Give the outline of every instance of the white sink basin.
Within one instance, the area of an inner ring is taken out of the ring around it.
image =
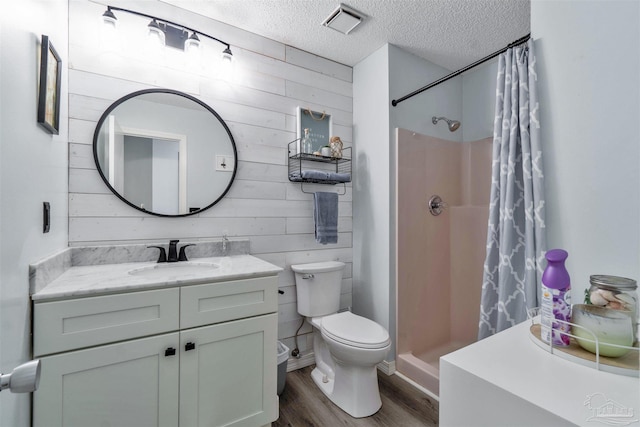
[[[185,262],[178,262],[174,263],[162,263],[131,270],[129,272],[130,275],[152,278],[188,278],[206,276],[214,272],[219,266],[213,263]]]

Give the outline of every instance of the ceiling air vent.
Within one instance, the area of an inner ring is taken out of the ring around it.
[[[340,4],[324,21],[321,25],[331,28],[344,34],[348,34],[358,25],[362,22],[363,16],[358,12],[342,4]]]

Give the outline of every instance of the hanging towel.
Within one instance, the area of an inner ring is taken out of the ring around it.
[[[331,192],[314,192],[314,207],[315,235],[316,241],[321,244],[337,243],[338,239],[338,231],[337,227],[338,217],[338,194]]]

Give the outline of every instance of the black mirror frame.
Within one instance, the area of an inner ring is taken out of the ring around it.
[[[182,92],[170,89],[156,88],[158,89],[146,89],[130,93],[117,100],[107,108],[100,118],[95,128],[93,139],[93,155],[96,168],[100,176],[111,192],[117,196],[122,201],[128,205],[142,212],[161,217],[186,217],[198,214],[210,208],[219,202],[228,192],[235,179],[238,161],[237,150],[235,141],[227,125],[217,112],[205,103],[198,99]],[[209,205],[195,211],[177,215],[163,214],[147,210],[139,207],[130,202],[114,189],[108,181],[102,170],[98,160],[97,142],[100,130],[106,119],[112,111],[124,102],[134,97],[149,93],[166,93],[181,96],[195,102],[203,107],[218,119],[226,131],[230,140],[232,146],[234,158],[234,168],[228,185],[219,197]]]

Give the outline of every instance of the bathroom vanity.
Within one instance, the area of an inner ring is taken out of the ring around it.
[[[277,342],[277,275],[282,269],[249,255],[203,258],[195,261],[166,264],[143,262],[72,267],[33,295],[33,339],[34,357],[42,361],[40,388],[33,394],[33,426],[59,426],[122,425],[139,426],[266,426],[278,417],[276,348]]]

